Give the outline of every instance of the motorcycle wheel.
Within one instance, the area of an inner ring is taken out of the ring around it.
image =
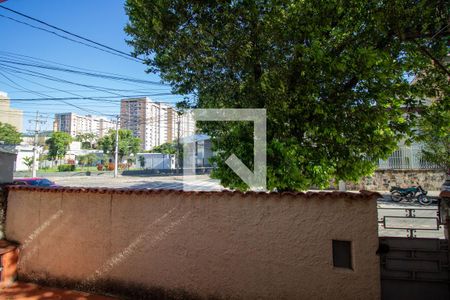
[[[391,200],[394,202],[398,202],[402,200],[402,195],[399,193],[401,192],[395,191],[391,193]]]
[[[430,205],[433,201],[428,197],[427,197],[424,195],[419,195],[418,198],[419,203],[425,206],[426,206]]]

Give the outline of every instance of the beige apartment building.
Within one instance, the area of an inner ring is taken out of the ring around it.
[[[0,92],[0,122],[5,123],[7,123],[15,127],[19,132],[23,132],[23,111],[21,110],[15,109],[10,107],[10,101],[7,94],[8,93]]]
[[[120,116],[121,124],[121,128],[132,130],[135,136],[139,137],[142,141],[141,145],[144,150],[148,150],[165,143],[174,141],[179,137],[186,137],[195,133],[195,123],[193,119],[192,113],[181,114],[172,106],[157,102],[153,102],[150,98],[146,97],[134,98],[122,99]]]
[[[115,128],[115,123],[107,118],[103,117],[88,115],[84,116],[78,115],[74,113],[62,113],[58,114],[55,114],[54,128],[52,129],[55,131],[65,132],[69,133],[73,138],[80,134],[91,133],[99,137],[102,137],[107,134],[109,130]]]

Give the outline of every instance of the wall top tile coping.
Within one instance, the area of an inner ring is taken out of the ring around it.
[[[222,194],[248,196],[283,196],[287,195],[296,196],[300,198],[343,198],[357,200],[375,200],[382,197],[382,195],[376,192],[364,190],[357,192],[326,191],[314,192],[267,192],[247,191],[247,192],[223,190],[224,191],[190,191],[161,189],[141,189],[119,188],[95,188],[73,187],[38,187],[30,186],[10,185],[5,187],[7,190],[22,191],[50,192],[55,193],[61,192],[72,193],[89,193],[112,194],[135,194],[139,195],[144,194],[156,194],[167,195],[171,194],[188,195],[215,195]]]
[[[6,240],[0,240],[0,256],[6,253],[16,249],[18,246],[18,245],[12,242],[10,242]]]
[[[439,196],[439,197],[444,198],[450,198],[450,191],[448,191],[444,190],[443,192],[442,190]]]

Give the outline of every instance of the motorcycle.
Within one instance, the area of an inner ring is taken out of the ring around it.
[[[404,200],[411,202],[417,199],[419,203],[426,206],[431,204],[433,200],[426,196],[427,195],[427,191],[426,191],[420,186],[413,186],[415,187],[404,188],[396,187],[392,187],[390,191],[391,193],[391,197],[392,201],[397,202]]]

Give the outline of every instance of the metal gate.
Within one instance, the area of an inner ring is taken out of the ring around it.
[[[443,238],[443,222],[440,211],[440,205],[425,208],[416,206],[392,207],[379,207],[379,224],[380,250],[382,300],[395,299],[406,299],[410,300],[421,299],[450,299],[449,241]]]
[[[381,277],[382,299],[406,299],[410,300],[419,299],[450,299],[449,252],[449,247],[448,240],[438,239],[416,238],[386,237],[381,237],[380,242],[385,251],[380,255],[381,267]]]

